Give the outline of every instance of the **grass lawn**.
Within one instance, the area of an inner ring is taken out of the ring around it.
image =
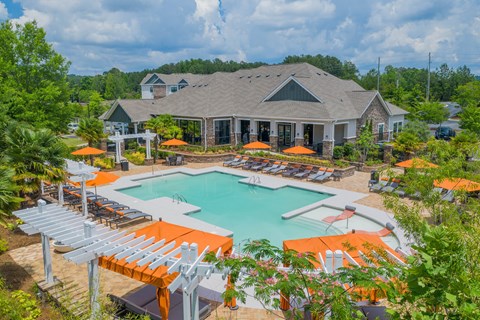
[[[62,137],[63,140],[68,147],[74,147],[81,144],[86,144],[86,142],[80,138],[75,136],[70,136],[66,137]]]

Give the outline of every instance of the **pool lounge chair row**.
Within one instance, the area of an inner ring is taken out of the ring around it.
[[[152,216],[139,210],[130,208],[130,207],[108,199],[99,195],[96,195],[91,192],[87,191],[87,200],[89,212],[94,220],[99,219],[102,224],[102,222],[110,226],[114,224],[118,228],[119,225],[125,223],[140,219],[148,219],[153,220]],[[72,207],[78,207],[82,202],[81,190],[78,188],[65,185],[64,190],[65,195],[64,198],[66,204]]]
[[[306,178],[311,181],[318,182],[326,181],[332,178],[334,174],[334,169],[311,166],[306,166],[299,164],[289,164],[288,162],[274,161],[267,159],[237,156],[233,159],[227,160],[222,164],[225,166],[260,172],[274,175],[280,173],[285,177],[292,177],[300,179]]]
[[[401,186],[401,181],[395,178],[391,179],[387,177],[382,177],[378,182],[369,186],[369,192],[387,192],[391,193],[392,192],[403,198],[403,197],[408,196],[411,198],[418,198],[422,197],[419,191],[412,193],[407,193],[405,186]],[[432,192],[440,194],[440,200],[444,201],[453,202],[454,200],[454,195],[452,190],[445,190],[441,188],[433,188]]]

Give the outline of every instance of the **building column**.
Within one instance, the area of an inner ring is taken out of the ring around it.
[[[323,148],[322,152],[322,156],[327,159],[331,159],[333,157],[334,137],[334,125],[331,121],[330,123],[325,123],[324,126]]]
[[[272,133],[269,137],[269,141],[273,151],[277,151],[278,149],[278,135],[273,135]]]
[[[256,133],[250,133],[249,137],[250,141],[250,142],[254,142],[258,141],[258,134]]]
[[[231,131],[234,133],[231,136],[231,144],[235,146],[242,142],[240,126],[240,120],[236,118],[233,118],[233,127]]]
[[[295,125],[295,137],[294,142],[295,140],[295,146],[303,146],[304,144],[304,125],[300,122],[296,122]]]

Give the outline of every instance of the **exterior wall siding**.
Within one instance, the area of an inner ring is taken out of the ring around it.
[[[295,81],[291,80],[282,88],[269,99],[269,101],[278,101],[289,100],[300,101],[317,102],[319,101],[303,88]]]

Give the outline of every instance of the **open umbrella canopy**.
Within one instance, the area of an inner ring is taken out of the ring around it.
[[[163,146],[178,146],[187,145],[188,143],[182,140],[181,140],[174,138],[169,140],[168,140],[160,144]]]
[[[302,146],[297,146],[293,147],[283,150],[284,153],[295,154],[315,154],[316,152],[310,149],[306,148]]]
[[[467,179],[459,178],[447,178],[449,179],[441,180],[435,180],[434,182],[434,186],[449,190],[463,190],[469,192],[480,191],[480,183],[475,182]]]
[[[99,186],[114,182],[118,179],[120,178],[120,176],[107,172],[103,172],[102,171],[95,173],[96,175],[97,176],[93,179],[89,180],[86,182],[86,186]]]
[[[244,149],[269,149],[272,147],[266,144],[258,141],[257,141],[246,144],[246,145],[243,146]]]
[[[86,147],[75,151],[71,153],[72,155],[83,156],[93,155],[97,155],[105,153],[105,152],[106,151],[91,147]]]
[[[436,168],[438,167],[438,165],[431,163],[419,158],[413,158],[408,160],[400,162],[395,164],[395,166],[406,168],[415,168],[419,169]]]

